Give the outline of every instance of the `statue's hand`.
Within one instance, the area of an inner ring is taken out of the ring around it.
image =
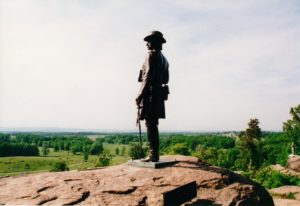
[[[136,104],[138,108],[141,108],[141,104],[142,98],[138,97],[136,99]]]

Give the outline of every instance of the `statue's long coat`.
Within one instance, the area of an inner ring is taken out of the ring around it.
[[[147,55],[144,63],[142,69],[141,78],[138,79],[142,84],[138,96],[142,98],[141,107],[142,107],[141,114],[141,119],[154,118],[165,118],[165,105],[162,93],[162,85],[167,84],[169,80],[169,66],[168,62],[162,53],[159,51],[151,50]]]

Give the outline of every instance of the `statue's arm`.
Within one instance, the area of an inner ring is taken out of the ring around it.
[[[163,78],[163,82],[161,83],[165,84],[168,84],[169,80],[169,64],[167,60],[166,60],[164,56],[164,63],[165,63],[164,67]]]
[[[168,84],[169,80],[169,66],[167,63],[165,74],[164,80],[163,84]]]
[[[145,66],[145,73],[144,71],[143,76],[140,90],[137,97],[138,100],[142,100],[144,97],[146,93],[146,92],[151,84],[153,69],[152,63],[153,61],[153,57],[152,53],[149,53],[146,59]]]

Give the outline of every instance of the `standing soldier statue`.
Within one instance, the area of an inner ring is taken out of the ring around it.
[[[141,71],[139,77],[138,81],[141,82],[141,86],[140,90],[136,99],[136,103],[139,110],[138,120],[144,120],[147,128],[147,133],[148,139],[150,143],[150,153],[148,158],[143,161],[159,162],[159,139],[158,122],[159,118],[165,118],[165,106],[164,101],[168,99],[169,90],[167,84],[169,80],[169,73],[168,69],[169,65],[167,60],[161,52],[163,43],[166,43],[162,33],[158,31],[153,31],[143,39],[148,43],[146,45],[149,51],[147,55]]]
[[[291,147],[291,153],[292,151],[291,156],[295,156],[295,152],[296,146],[294,142],[292,142]]]

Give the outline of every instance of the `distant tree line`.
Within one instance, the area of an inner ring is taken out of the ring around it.
[[[133,134],[129,133],[127,134],[118,134],[108,135],[104,137],[104,141],[105,143],[114,144],[130,144],[134,142],[139,142],[139,135],[137,134]],[[147,141],[147,138],[145,134],[142,134],[142,140],[143,142]]]
[[[8,134],[4,134],[0,133],[0,157],[13,156],[38,156],[39,154],[39,148],[34,145],[22,142],[12,141],[11,136]]]
[[[204,147],[214,147],[218,149],[225,148],[223,149],[234,148],[235,146],[235,141],[233,138],[220,135],[201,134],[197,135],[178,135],[174,135],[162,136],[160,142],[160,150],[163,152],[171,152],[173,149],[174,145],[180,144],[184,144],[189,150],[193,151],[198,147],[196,146],[201,145]]]
[[[0,156],[39,156],[39,148],[41,148],[41,152],[44,156],[48,155],[50,147],[55,151],[66,151],[71,152],[74,154],[87,152],[93,155],[98,155],[103,152],[103,143],[104,139],[98,138],[94,141],[87,137],[78,135],[68,136],[50,136],[38,135],[29,133],[19,134],[13,135],[0,133]]]
[[[13,156],[38,156],[39,154],[39,148],[33,145],[22,143],[16,143],[0,142],[0,157]]]

